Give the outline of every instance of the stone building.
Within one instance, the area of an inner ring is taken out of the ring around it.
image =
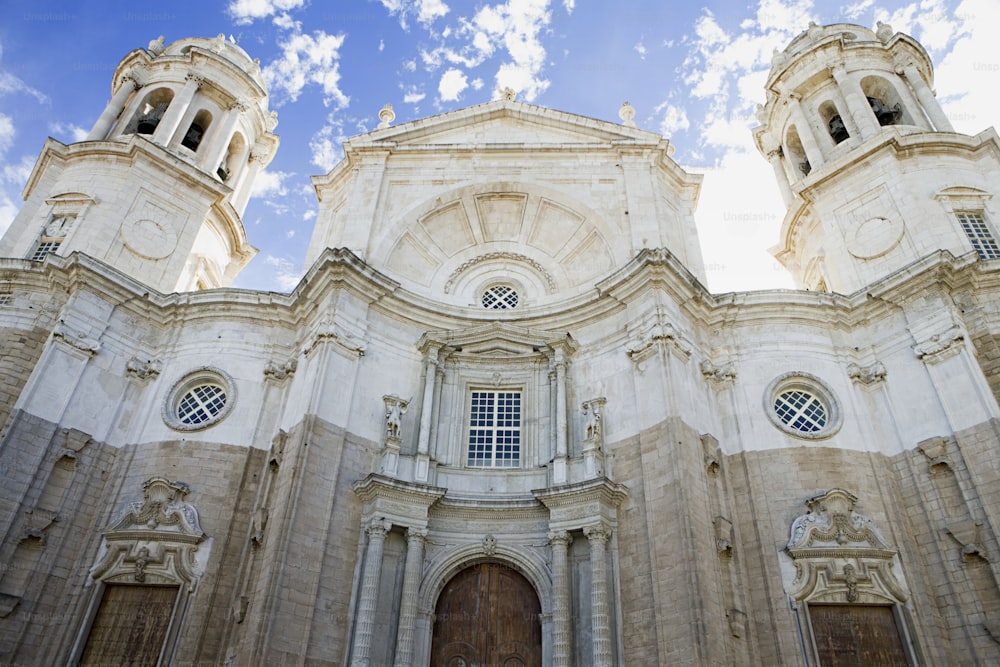
[[[992,128],[973,136],[955,133],[932,94],[932,63],[920,45],[904,34],[843,24],[810,27],[775,57],[754,138],[773,168],[788,208],[775,251],[803,290],[710,294],[693,217],[702,180],[676,165],[667,139],[635,127],[627,104],[620,125],[502,99],[397,126],[388,107],[377,130],[348,140],[342,164],[313,180],[320,208],[303,279],[289,295],[228,287],[253,254],[240,219],[255,176],[277,149],[276,124],[257,66],[241,49],[219,38],[155,42],[126,56],[115,73],[111,101],[85,142],[47,142],[24,190],[25,205],[0,243],[0,471],[0,662],[21,664],[446,665],[717,665],[988,664],[1000,662],[1000,407],[1000,264],[994,221],[1000,220],[1000,141]]]

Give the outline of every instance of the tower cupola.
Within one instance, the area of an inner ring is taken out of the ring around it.
[[[67,146],[49,138],[24,189],[25,204],[0,243],[0,254],[43,261],[48,254],[86,253],[162,292],[228,286],[257,251],[248,244],[241,218],[259,171],[271,161],[278,146],[276,113],[270,111],[259,64],[221,34],[214,39],[190,38],[165,45],[162,37],[126,55],[115,70],[111,99],[85,141]]]
[[[758,108],[759,127],[754,130],[755,143],[771,164],[788,211],[782,227],[782,242],[771,250],[804,288],[850,293],[939,249],[960,255],[977,249],[978,237],[970,236],[959,213],[970,214],[984,230],[992,230],[991,198],[997,182],[997,151],[982,151],[983,144],[997,141],[992,129],[973,137],[957,134],[934,95],[931,58],[917,41],[880,23],[875,31],[854,24],[811,25],[783,51],[775,52],[766,86],[766,103]]]

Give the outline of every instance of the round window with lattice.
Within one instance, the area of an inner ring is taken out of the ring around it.
[[[773,380],[764,395],[765,409],[772,422],[786,433],[803,438],[821,438],[831,436],[840,428],[841,420],[839,405],[831,392],[817,377],[801,373],[789,373]]]
[[[481,301],[483,308],[490,310],[504,310],[516,308],[519,302],[519,296],[518,292],[512,285],[506,284],[495,284],[486,288],[483,293]]]
[[[231,410],[235,401],[235,389],[231,378],[220,370],[206,367],[198,370],[184,377],[174,385],[164,406],[163,417],[167,424],[175,430],[192,431],[209,427],[223,419]]]

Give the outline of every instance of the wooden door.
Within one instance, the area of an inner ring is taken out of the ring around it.
[[[859,666],[904,667],[909,664],[891,606],[841,605],[809,605],[809,613],[815,642],[821,667],[855,667]]]
[[[484,563],[464,569],[450,581],[442,592],[436,605],[431,661],[432,667],[541,667],[540,603],[532,586],[523,576],[508,566],[492,563]]]
[[[178,591],[178,586],[112,585],[106,586],[100,606],[91,628],[86,646],[80,661],[81,665],[111,665],[135,667],[156,665],[164,642]]]

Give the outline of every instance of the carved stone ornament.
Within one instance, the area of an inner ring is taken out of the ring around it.
[[[885,380],[887,373],[884,365],[877,361],[869,366],[861,366],[852,362],[848,367],[848,376],[856,383],[867,385],[871,385]]]
[[[618,114],[620,119],[622,120],[622,124],[629,127],[636,127],[634,120],[636,113],[635,108],[626,100],[621,106]]]
[[[657,311],[644,318],[639,324],[629,327],[629,342],[626,346],[626,352],[631,360],[638,363],[650,357],[660,345],[665,345],[681,358],[685,360],[689,358],[692,352],[692,347],[668,319],[668,315],[658,308]]]
[[[103,544],[96,564],[91,568],[90,575],[93,580],[111,583],[142,582],[152,584],[182,584],[192,591],[204,569],[196,555],[199,546],[206,538],[200,526],[197,512],[193,505],[182,501],[189,491],[187,485],[156,476],[144,483],[144,501],[132,503],[128,511],[103,532]]]
[[[596,398],[583,402],[581,406],[584,417],[585,424],[584,431],[584,440],[594,440],[599,447],[603,442],[603,415],[606,399],[603,397]]]
[[[700,365],[700,370],[703,376],[707,380],[718,386],[729,384],[735,381],[736,375],[735,368],[732,362],[727,362],[719,365],[709,360],[703,360]]]
[[[388,103],[383,106],[378,115],[380,122],[377,129],[381,129],[389,127],[391,123],[396,119],[396,115],[391,104]]]
[[[409,403],[407,401],[392,395],[383,395],[384,406],[385,428],[386,441],[399,442],[401,439],[401,421],[402,415],[406,413]]]
[[[912,347],[917,357],[926,363],[937,363],[958,354],[962,348],[961,344],[965,338],[964,333],[958,325],[954,325],[944,331],[933,335],[926,340]]]
[[[91,356],[97,353],[101,346],[99,341],[95,338],[90,337],[84,332],[76,330],[72,327],[61,320],[52,333],[53,340],[61,341],[73,348]]]
[[[328,342],[333,343],[333,349],[346,358],[355,359],[365,355],[365,343],[363,339],[363,332],[355,330],[357,325],[343,321],[334,313],[324,316],[318,327],[315,336],[302,352],[306,356],[322,342]]]
[[[907,595],[894,573],[895,550],[888,545],[870,519],[854,511],[857,498],[845,490],[834,489],[805,501],[809,511],[795,519],[785,551],[794,561],[796,576],[789,593],[794,600],[802,602],[825,603],[895,604],[905,602]]]
[[[276,382],[282,382],[294,374],[297,369],[297,359],[293,358],[280,364],[273,362],[268,362],[264,370],[264,374],[265,378]]]
[[[137,357],[131,357],[126,364],[126,373],[128,377],[143,381],[151,379],[159,375],[162,369],[162,362],[159,360],[143,360]]]
[[[482,544],[483,549],[483,553],[488,556],[492,556],[495,555],[497,547],[497,541],[495,537],[491,534],[484,536]]]

